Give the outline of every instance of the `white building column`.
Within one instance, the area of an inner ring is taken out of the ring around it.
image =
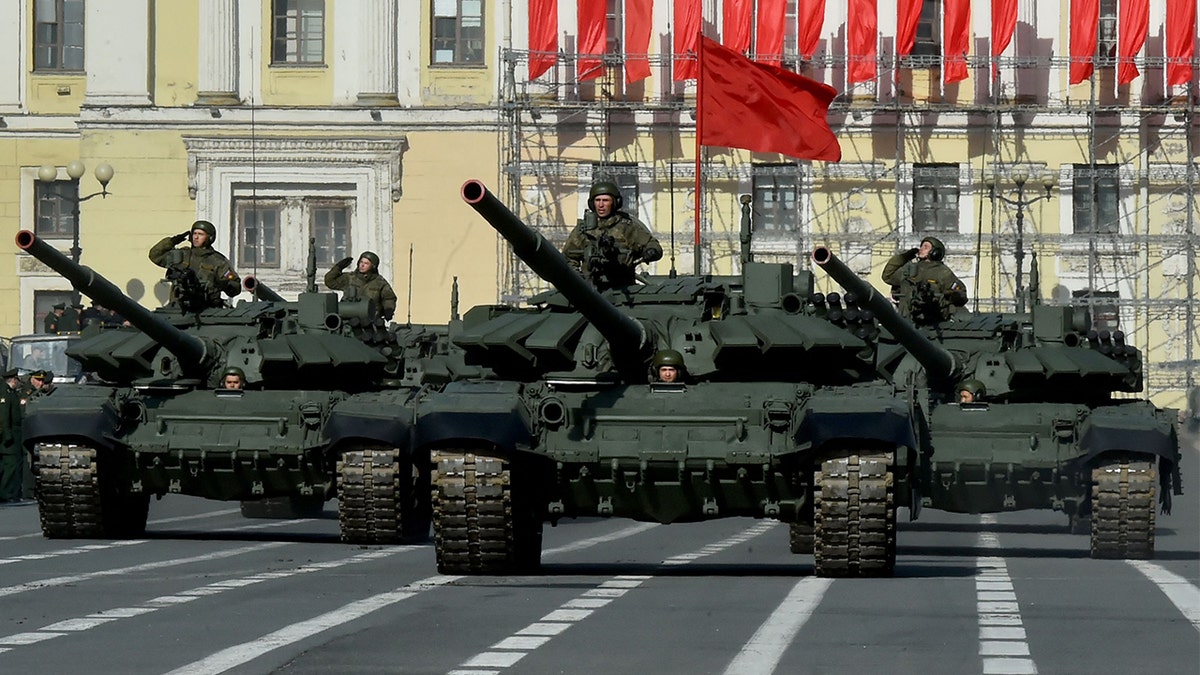
[[[25,31],[26,19],[24,2],[0,3],[0,63],[9,64],[0,70],[0,112],[18,112],[23,107],[25,80],[24,76],[27,69]]]
[[[85,105],[98,106],[145,106],[150,104],[149,83],[149,0],[124,0],[123,2],[109,3],[92,2],[86,4],[85,25],[85,64],[87,87]]]
[[[199,67],[197,105],[232,105],[240,102],[238,90],[238,0],[206,0],[200,4]]]
[[[358,105],[394,105],[398,104],[397,93],[397,46],[396,41],[397,29],[397,0],[362,0],[361,4],[363,32],[358,46],[359,52]]]
[[[422,5],[429,3],[404,2],[401,11],[405,12],[401,20],[397,21],[394,33],[398,58],[395,59],[397,96],[398,102],[404,106],[421,106],[420,85],[420,76],[422,59],[427,57],[421,53],[421,19]]]

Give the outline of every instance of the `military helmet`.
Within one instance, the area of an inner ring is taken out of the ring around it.
[[[611,181],[604,180],[594,183],[589,192],[588,205],[589,210],[595,210],[594,201],[595,197],[602,195],[607,195],[613,197],[614,201],[614,211],[622,209],[623,203],[623,197],[618,185]]]
[[[922,239],[922,243],[929,242],[931,246],[931,251],[929,255],[930,260],[939,262],[944,259],[946,248],[943,242],[937,238],[932,236],[928,236]]]
[[[224,370],[221,376],[222,382],[227,377],[231,375],[239,377],[243,383],[247,380],[243,370],[239,367],[231,366]]]
[[[973,378],[962,381],[959,385],[956,391],[960,392],[964,391],[968,391],[974,396],[976,400],[986,395],[986,390],[984,384],[976,379]]]
[[[376,253],[369,251],[365,251],[359,256],[359,260],[366,258],[372,265],[372,270],[377,272],[379,268],[380,260]]]
[[[657,371],[657,369],[665,366],[683,369],[684,365],[684,359],[681,353],[673,349],[663,349],[657,351],[654,355],[652,361],[653,368]]]
[[[210,222],[206,220],[198,220],[193,223],[192,229],[193,231],[198,229],[203,231],[209,236],[208,243],[210,246],[215,242],[216,234],[215,226]]]

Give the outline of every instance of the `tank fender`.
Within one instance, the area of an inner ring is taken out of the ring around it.
[[[22,442],[26,448],[31,448],[37,443],[49,440],[65,441],[85,444],[100,449],[114,449],[123,445],[115,438],[120,420],[120,416],[111,396],[114,390],[66,385],[59,387],[51,396],[35,399],[29,403],[22,422]]]
[[[794,439],[797,447],[802,451],[813,452],[832,442],[849,440],[874,441],[895,447],[902,447],[915,452],[919,447],[915,426],[910,406],[898,397],[882,401],[877,397],[862,397],[840,396],[834,405],[821,405],[819,397],[814,397],[813,402],[798,424]],[[904,461],[903,452],[897,459]]]
[[[335,450],[352,441],[377,443],[406,450],[412,447],[414,412],[411,403],[413,392],[409,390],[397,390],[387,392],[352,395],[334,404],[323,428],[323,435],[329,448]]]
[[[1182,495],[1182,479],[1179,468],[1179,444],[1176,430],[1172,421],[1177,415],[1176,410],[1158,409],[1148,402],[1138,402],[1094,410],[1081,425],[1079,443],[1082,454],[1072,462],[1075,468],[1082,471],[1093,465],[1102,454],[1116,451],[1133,452],[1159,457],[1160,503],[1164,513],[1170,513],[1172,494]]]
[[[530,412],[521,397],[518,384],[509,382],[480,382],[476,383],[454,383],[441,393],[418,404],[414,440],[415,446],[420,448],[462,442],[487,444],[504,449],[528,448],[533,445],[534,435]]]

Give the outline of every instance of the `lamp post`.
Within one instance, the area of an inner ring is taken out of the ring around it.
[[[1017,208],[1015,255],[1016,263],[1016,313],[1025,313],[1026,302],[1023,276],[1024,246],[1023,234],[1024,228],[1024,212],[1027,207],[1039,201],[1050,198],[1052,190],[1057,183],[1057,177],[1050,171],[1041,174],[1040,181],[1045,193],[1026,198],[1025,193],[1025,186],[1030,177],[1029,171],[1022,167],[1016,167],[1011,171],[1010,175],[1016,187],[1016,198],[1008,197],[997,191],[997,177],[993,174],[985,178],[988,189],[988,198],[993,201],[998,200]]]
[[[110,194],[107,190],[107,186],[112,179],[115,172],[112,166],[106,163],[101,163],[94,169],[94,175],[101,186],[101,191],[82,196],[77,191],[75,196],[59,196],[71,202],[72,208],[72,246],[70,250],[71,259],[76,264],[80,263],[81,249],[79,244],[80,232],[80,204],[97,196],[105,198]],[[83,162],[79,160],[73,160],[66,165],[66,174],[75,181],[79,181],[86,172],[86,168]],[[38,180],[45,183],[53,183],[57,181],[58,168],[51,165],[43,165],[37,171]],[[73,303],[77,305],[80,301],[80,293],[76,290],[73,294]]]

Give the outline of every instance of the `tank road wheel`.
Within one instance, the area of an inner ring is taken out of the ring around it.
[[[1156,465],[1153,459],[1137,459],[1136,455],[1121,455],[1102,460],[1099,466],[1092,469],[1091,503],[1091,557],[1103,559],[1148,559],[1154,556],[1157,474]]]
[[[338,462],[337,486],[339,502],[339,519],[342,542],[356,544],[396,544],[407,536],[418,534],[419,526],[413,523],[414,519],[419,520],[421,511],[415,504],[425,496],[417,494],[415,473],[410,463],[402,460],[399,448],[361,447],[345,450]],[[428,520],[423,531],[422,537],[428,537]]]
[[[113,485],[105,478],[95,449],[84,446],[53,444],[37,444],[36,493],[43,535],[49,538],[128,538],[144,534],[148,515],[149,495],[132,493]]]
[[[439,573],[448,574],[497,574],[534,572],[540,566],[542,521],[537,511],[514,485],[511,466],[503,458],[459,450],[433,451],[432,499],[436,554]]]
[[[824,461],[814,477],[815,492],[814,509],[814,552],[816,575],[822,577],[873,577],[890,575],[895,565],[896,535],[893,474],[891,468],[891,453],[880,452],[868,454],[853,454],[847,457]]]

